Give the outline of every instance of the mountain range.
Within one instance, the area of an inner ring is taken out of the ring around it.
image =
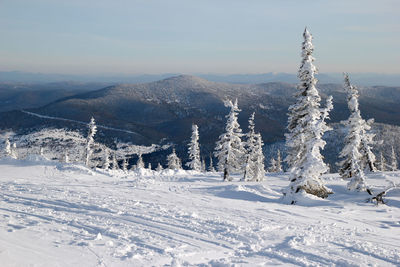
[[[175,144],[178,154],[185,158],[186,145],[190,137],[191,123],[199,125],[200,141],[203,156],[208,156],[213,150],[218,136],[223,132],[228,109],[223,105],[226,99],[238,99],[239,106],[242,110],[239,115],[239,121],[245,133],[247,129],[247,120],[251,113],[255,112],[256,131],[260,132],[266,145],[266,155],[274,153],[276,148],[282,148],[286,123],[288,106],[294,102],[295,84],[278,82],[272,82],[257,84],[234,84],[209,81],[195,76],[180,75],[149,83],[112,85],[98,90],[89,90],[76,94],[64,96],[43,106],[27,109],[31,112],[42,115],[67,119],[72,121],[53,120],[30,115],[19,110],[8,111],[0,113],[0,128],[12,130],[17,133],[24,133],[46,127],[67,127],[87,132],[84,126],[73,121],[88,122],[92,115],[100,125],[126,130],[130,132],[107,130],[100,130],[96,138],[112,146],[116,138],[121,140],[143,145],[170,143]],[[400,125],[400,111],[398,107],[400,100],[400,87],[372,86],[374,87],[360,87],[360,106],[362,114],[365,119],[373,118],[383,125]],[[349,114],[347,107],[346,96],[340,84],[318,84],[323,101],[329,95],[333,95],[334,109],[331,113],[330,123],[337,123],[347,118]],[[330,152],[327,156],[331,162],[336,157]],[[336,145],[333,149],[338,150]]]
[[[182,74],[178,73],[148,74],[74,74],[36,73],[17,71],[0,71],[0,83],[58,83],[63,82],[88,83],[110,83],[114,84],[119,83],[146,83],[161,80],[173,76],[178,76]],[[248,84],[255,84],[271,82],[276,82],[297,83],[298,79],[296,73],[272,72],[267,73],[251,74],[208,74],[200,73],[192,75],[211,81],[231,83]],[[357,84],[363,86],[398,86],[400,83],[400,74],[368,73],[351,73],[352,80]],[[342,83],[343,76],[342,73],[321,73],[316,76],[321,83]]]

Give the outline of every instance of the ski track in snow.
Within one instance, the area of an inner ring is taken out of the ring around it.
[[[57,120],[71,122],[83,125],[88,125],[88,122],[79,121],[75,120],[58,117],[48,116],[26,111],[24,110],[19,110],[22,112],[29,115],[44,119]],[[97,128],[100,128],[108,130],[123,132],[136,135],[143,137],[144,136],[140,134],[132,131],[121,129],[96,124]]]
[[[400,266],[400,193],[394,189],[388,197],[388,205],[376,205],[364,202],[369,196],[365,193],[349,193],[345,188],[346,182],[336,179],[334,174],[326,176],[328,185],[336,192],[327,200],[316,200],[307,205],[285,205],[280,202],[280,189],[288,184],[287,176],[268,174],[264,182],[223,182],[218,174],[198,174],[181,172],[169,177],[160,175],[140,176],[134,173],[115,172],[111,175],[105,171],[87,170],[83,166],[46,163],[29,164],[13,160],[0,160],[0,261],[2,266],[27,266],[31,264],[42,266],[268,266],[276,265],[291,266]],[[391,181],[400,182],[400,172],[370,175],[368,180],[377,190],[385,188]]]

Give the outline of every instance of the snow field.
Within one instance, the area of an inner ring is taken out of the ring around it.
[[[240,177],[234,176],[234,182],[222,182],[221,174],[165,170],[160,174],[144,169],[134,172],[90,170],[81,165],[63,164],[40,160],[22,161],[3,159],[0,163],[0,258],[1,266],[273,266],[400,266],[400,190],[393,190],[387,195],[388,205],[377,205],[365,202],[369,196],[365,193],[353,193],[346,190],[346,181],[340,180],[337,173],[323,176],[328,185],[335,193],[325,200],[307,197],[298,205],[286,205],[281,202],[281,190],[288,185],[287,174],[267,174],[264,182],[238,182]],[[393,182],[399,184],[400,172],[368,174],[367,181],[378,193]]]

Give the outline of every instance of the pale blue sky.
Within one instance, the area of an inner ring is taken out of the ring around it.
[[[34,72],[81,74],[118,73],[131,74],[154,73],[239,73],[296,72],[300,61],[301,34],[306,24],[314,37],[316,64],[321,72],[363,72],[400,73],[400,0],[196,0],[0,0],[0,71],[16,70]]]

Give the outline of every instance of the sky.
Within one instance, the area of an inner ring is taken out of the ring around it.
[[[281,72],[295,73],[299,67],[302,33],[306,25],[314,37],[316,65],[320,72],[351,72],[400,73],[400,0],[205,0],[0,0],[0,71],[18,71],[75,74],[109,74],[208,73],[225,74]]]

